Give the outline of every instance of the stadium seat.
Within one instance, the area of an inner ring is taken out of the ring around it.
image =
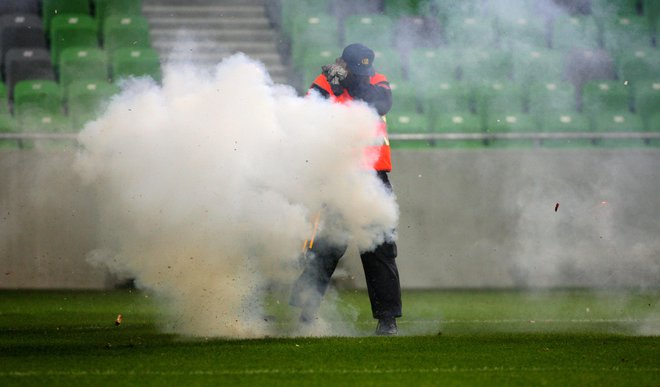
[[[453,82],[430,82],[427,95],[422,95],[421,101],[424,112],[450,113],[457,111],[461,112],[468,111],[476,112],[473,99],[473,94],[461,82],[455,81]]]
[[[320,51],[340,46],[338,24],[337,18],[333,16],[325,14],[320,14],[316,15],[304,15],[296,17],[292,25],[291,48],[291,58],[295,69],[301,72],[304,59],[309,56],[315,56]],[[333,53],[333,59],[341,55],[341,51]]]
[[[649,27],[646,19],[641,16],[633,15],[615,15],[613,18],[609,13],[598,19],[599,32],[605,48],[615,54],[631,46],[638,46],[649,45]]]
[[[551,26],[551,48],[563,51],[567,51],[573,49],[594,49],[598,47],[599,34],[596,23],[591,16],[586,16],[562,15],[553,20]]]
[[[633,52],[622,52],[616,57],[619,64],[619,71],[620,79],[630,82],[634,85],[636,82],[657,79],[660,73],[660,55],[657,50],[650,47],[644,47],[631,50]]]
[[[46,49],[12,49],[7,52],[4,59],[6,82],[9,100],[13,99],[14,86],[20,81],[33,79],[50,80],[55,80],[55,74],[51,62],[51,55]]]
[[[341,49],[338,45],[328,47],[310,47],[300,63],[298,63],[299,70],[298,71],[302,77],[302,84],[303,90],[307,90],[307,89],[321,72],[322,70],[322,66],[335,62],[336,58],[341,55]]]
[[[53,18],[50,31],[51,52],[52,56],[52,62],[56,67],[59,62],[59,58],[61,53],[64,49],[73,47],[80,48],[93,48],[98,47],[98,36],[96,24],[90,15],[58,15]]]
[[[589,121],[585,115],[576,112],[574,108],[565,112],[557,110],[547,111],[540,113],[542,119],[540,120],[542,132],[555,133],[578,133],[583,132],[588,133],[590,130]],[[593,145],[594,141],[587,139],[564,138],[562,139],[548,139],[541,142],[542,147],[588,147]]]
[[[406,111],[399,109],[395,109],[394,107],[387,115],[387,122],[388,132],[391,134],[410,134],[429,133],[429,125],[427,117],[414,110],[410,111]],[[418,148],[430,147],[433,143],[425,140],[410,140],[403,142],[393,142],[393,147],[398,148],[409,147]]]
[[[75,80],[81,80],[106,81],[109,79],[108,68],[108,61],[105,52],[98,48],[74,48],[68,48],[63,50],[60,57],[59,74],[59,82],[64,91]]]
[[[429,128],[428,121],[425,116],[415,111],[407,111],[394,109],[387,114],[388,133],[429,133]]]
[[[517,84],[510,82],[505,83],[501,82],[492,82],[475,88],[476,108],[477,113],[488,116],[494,114],[506,113],[515,114],[519,114],[523,112],[523,104],[521,91]]]
[[[594,114],[606,111],[612,113],[622,113],[630,111],[630,96],[628,86],[623,83],[625,82],[600,80],[587,82],[583,87],[582,92],[582,103],[583,111],[589,114]]]
[[[492,134],[536,132],[539,128],[532,117],[530,115],[522,113],[518,110],[509,112],[492,112],[488,117],[486,124],[486,133]],[[534,140],[524,139],[495,139],[486,141],[487,146],[507,147],[511,146],[518,147],[530,147],[534,145]]]
[[[481,17],[475,16],[453,16],[448,22],[445,33],[448,44],[455,47],[492,47],[496,42],[496,35],[495,19],[485,16]]]
[[[419,5],[419,1],[412,1],[390,0],[384,0],[384,10],[387,15],[391,17],[398,17],[405,16],[416,15],[420,14]]]
[[[518,83],[523,85],[535,82],[558,82],[564,78],[565,65],[564,62],[564,54],[558,50],[547,49],[536,47],[522,47],[520,46],[513,50],[513,77]]]
[[[434,132],[438,133],[453,134],[471,134],[484,133],[483,121],[477,116],[467,111],[454,111],[456,112],[446,113],[436,115],[432,123]],[[437,140],[434,146],[446,148],[470,148],[481,147],[485,144],[484,140],[478,139],[469,139],[465,140]]]
[[[564,82],[543,82],[529,84],[525,89],[527,92],[528,97],[525,102],[525,111],[529,111],[531,114],[540,116],[546,112],[554,112],[575,113],[577,109],[575,90],[574,86],[570,83]]]
[[[98,24],[98,31],[103,31],[105,21],[109,16],[118,15],[142,15],[142,0],[92,0],[94,10],[97,24]]]
[[[511,53],[507,51],[480,49],[466,49],[459,52],[460,63],[459,66],[459,76],[462,81],[472,84],[478,84],[484,81],[498,81],[505,82],[513,78],[513,59]]]
[[[362,43],[374,50],[386,50],[393,47],[393,28],[394,24],[391,18],[385,15],[369,14],[353,15],[347,17],[345,21],[345,45],[353,43]]]
[[[0,116],[0,133],[13,133],[17,131],[17,126],[14,118],[10,114],[2,113]],[[0,149],[16,149],[20,147],[22,141],[12,140],[0,140]]]
[[[456,51],[451,49],[443,48],[437,49],[414,49],[411,53],[408,62],[403,64],[409,76],[410,81],[414,84],[423,95],[428,95],[434,87],[436,85],[443,83],[453,84],[457,79],[458,62]]]
[[[285,36],[290,39],[297,33],[293,30],[296,28],[295,24],[300,20],[300,16],[305,17],[316,15],[326,15],[329,11],[329,4],[328,0],[281,0],[280,17],[280,23]]]
[[[591,130],[595,132],[639,132],[643,131],[643,124],[641,118],[635,114],[627,112],[618,112],[614,113],[607,111],[596,114],[590,115],[590,120]],[[595,142],[595,145],[609,147],[630,146],[635,147],[644,145],[644,141],[640,139],[600,139]]]
[[[9,14],[0,16],[0,59],[4,58],[8,50],[15,48],[47,48],[45,35],[41,20],[36,14],[24,14]]]
[[[390,87],[392,92],[393,104],[392,110],[421,113],[422,112],[422,108],[418,100],[418,95],[415,88],[411,84],[403,82],[390,82]]]
[[[65,131],[69,129],[69,125],[62,113],[61,93],[58,85],[54,81],[42,80],[30,80],[17,83],[15,92],[14,103],[14,114],[17,124],[21,131],[51,132],[58,131]]]
[[[52,18],[58,15],[67,15],[90,14],[90,5],[89,0],[42,0],[42,14],[44,29],[49,32],[50,29]]]
[[[102,34],[103,47],[111,58],[115,50],[122,47],[139,48],[147,48],[151,46],[148,21],[143,17],[138,15],[115,15],[107,17],[104,23]]]
[[[26,13],[31,14],[38,15],[39,11],[39,0],[2,0],[0,3],[0,15],[12,14],[17,13]]]
[[[498,18],[496,25],[497,37],[502,47],[505,47],[511,50],[519,46],[526,47],[548,48],[550,44],[548,24],[546,17],[530,14],[523,15],[511,16],[504,18]]]
[[[25,80],[17,83],[15,87],[14,98],[14,113],[18,118],[31,112],[37,110],[47,113],[55,114],[62,113],[62,107],[61,92],[57,82],[50,80]]]
[[[111,60],[111,75],[114,82],[122,78],[131,77],[148,76],[160,83],[162,75],[160,63],[160,59],[157,52],[151,48],[131,49],[133,48],[118,48]]]
[[[82,129],[85,123],[96,118],[102,110],[105,104],[109,102],[111,97],[120,91],[118,86],[102,81],[97,82],[91,81],[75,81],[70,84],[67,94],[67,98],[68,114],[71,120],[71,126],[76,131]]]
[[[645,130],[650,131],[656,131],[660,130],[660,126],[655,128],[651,125],[652,118],[660,113],[660,79],[656,81],[639,82],[635,84],[635,89],[634,102],[635,110],[642,120]]]
[[[392,82],[398,81],[400,82],[404,80],[403,64],[402,66],[401,56],[397,50],[385,49],[382,50],[378,49],[374,51],[375,56],[373,65],[376,71],[383,74]]]

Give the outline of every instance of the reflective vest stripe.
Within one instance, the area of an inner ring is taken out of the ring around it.
[[[369,159],[374,159],[373,168],[378,171],[390,172],[392,169],[390,145],[387,132],[386,120],[384,116],[382,122],[379,126],[377,131],[377,135],[382,144],[374,146],[367,147],[366,152]],[[314,84],[329,93],[329,97],[333,102],[346,103],[353,100],[353,98],[346,89],[340,96],[335,96],[328,81],[322,73],[314,80]],[[382,74],[377,73],[369,79],[372,86],[382,82],[387,82],[387,78]]]

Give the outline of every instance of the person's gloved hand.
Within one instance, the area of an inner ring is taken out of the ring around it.
[[[340,83],[349,93],[352,97],[364,99],[368,93],[369,87],[370,85],[368,76],[359,76],[352,73],[349,73],[347,77]]]
[[[335,96],[341,95],[344,91],[344,86],[341,85],[348,75],[345,62],[340,58],[338,58],[335,63],[329,64],[322,67],[322,72],[325,76],[329,83]]]

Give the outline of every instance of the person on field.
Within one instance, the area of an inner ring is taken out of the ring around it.
[[[322,67],[322,72],[311,85],[310,92],[315,92],[337,103],[346,103],[353,100],[360,100],[365,102],[377,111],[383,117],[392,107],[392,95],[387,78],[373,69],[374,52],[366,46],[357,43],[348,45],[335,63]],[[390,237],[371,251],[360,251],[373,316],[378,322],[375,334],[384,335],[393,335],[397,333],[396,318],[400,317],[402,312],[399,274],[395,259],[397,255],[397,244]],[[330,243],[321,236],[306,253],[304,270],[293,286],[290,304],[302,308],[300,319],[302,323],[310,323],[314,320],[322,298],[328,288],[331,277],[341,257],[345,254],[347,246]],[[382,144],[377,147],[377,157],[373,166],[384,187],[391,193],[392,189],[388,176],[392,168],[389,143],[384,118],[381,126]]]

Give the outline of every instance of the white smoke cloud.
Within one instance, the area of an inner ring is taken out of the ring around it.
[[[146,79],[130,80],[99,119],[88,124],[78,137],[84,149],[75,165],[86,183],[96,185],[101,208],[99,249],[90,260],[105,265],[114,272],[135,277],[137,285],[156,294],[167,312],[166,329],[188,335],[250,337],[272,334],[263,322],[263,296],[270,283],[290,283],[298,273],[297,261],[304,241],[310,235],[314,215],[326,206],[341,219],[341,227],[329,227],[337,221],[321,217],[321,228],[330,240],[345,241],[348,236],[363,250],[380,242],[397,224],[398,210],[394,196],[385,191],[375,174],[364,168],[364,148],[372,142],[379,116],[364,104],[337,105],[318,96],[298,97],[292,88],[273,84],[262,65],[239,53],[222,62],[211,75],[190,65],[166,66],[162,87]]]

